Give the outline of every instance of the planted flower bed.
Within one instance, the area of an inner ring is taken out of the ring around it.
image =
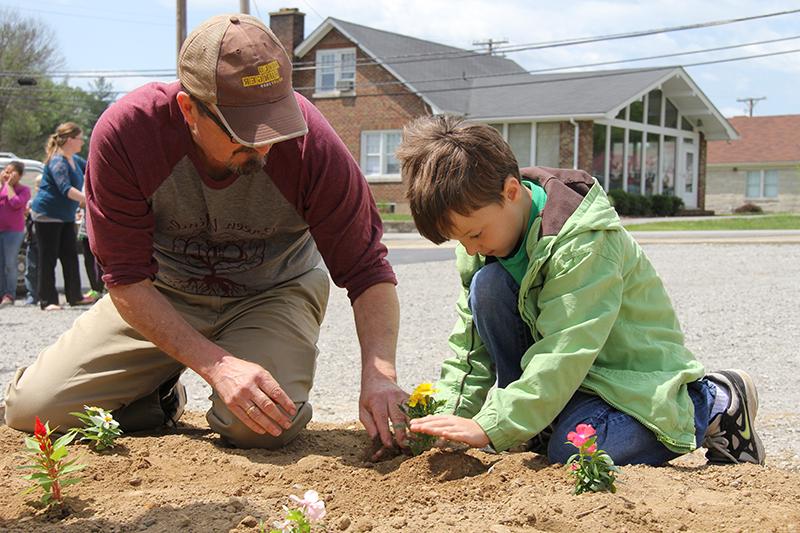
[[[414,457],[400,455],[376,464],[365,459],[370,439],[358,424],[313,424],[283,451],[243,450],[228,448],[208,428],[202,413],[187,413],[176,432],[118,437],[112,447],[96,452],[90,441],[72,441],[69,455],[87,466],[79,472],[81,482],[64,488],[64,512],[57,512],[40,502],[40,493],[21,494],[29,485],[17,467],[29,461],[22,447],[23,434],[4,426],[0,430],[0,531],[121,531],[219,531],[258,532],[261,524],[268,531],[287,517],[287,509],[316,505],[311,490],[324,502],[325,515],[312,524],[312,531],[436,531],[493,532],[542,531],[569,532],[589,528],[593,531],[800,531],[800,474],[768,467],[742,466],[706,466],[698,454],[680,459],[675,466],[660,468],[623,466],[615,482],[617,491],[574,495],[575,481],[565,466],[548,464],[542,457],[530,452],[494,455],[476,451],[431,450]]]

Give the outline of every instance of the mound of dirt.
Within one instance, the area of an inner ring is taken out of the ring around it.
[[[563,466],[551,465],[534,453],[487,454],[479,451],[430,451],[417,457],[399,456],[376,464],[365,460],[369,437],[358,424],[313,424],[284,451],[242,450],[229,448],[208,428],[202,414],[188,413],[177,430],[165,433],[130,436],[119,439],[116,449],[98,454],[83,445],[73,445],[71,454],[78,454],[87,465],[80,483],[65,489],[67,506],[61,513],[41,508],[37,494],[20,495],[27,484],[16,467],[27,460],[22,450],[23,433],[0,426],[0,531],[116,532],[129,531],[255,532],[260,519],[270,525],[283,517],[289,494],[302,495],[305,490],[315,489],[326,503],[327,515],[319,530],[355,532],[424,531],[506,532],[529,531],[570,532],[589,528],[593,531],[800,531],[800,473],[753,465],[707,466],[699,453],[679,459],[666,468],[623,467],[618,493],[571,495],[571,482]]]

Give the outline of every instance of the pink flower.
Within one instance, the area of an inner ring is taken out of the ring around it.
[[[576,463],[572,463],[570,466],[572,471],[577,471],[579,468],[578,464]]]
[[[291,494],[289,498],[300,506],[310,521],[317,521],[322,519],[326,513],[324,502],[320,499],[318,493],[313,490],[305,491],[304,497],[302,499]]]
[[[596,434],[595,429],[591,425],[585,424],[578,424],[576,427],[576,431],[568,433],[567,438],[575,447],[579,448],[585,444],[587,440]]]
[[[594,454],[597,449],[597,448],[596,444],[592,444],[592,445],[588,447],[586,451],[587,451],[588,454]]]

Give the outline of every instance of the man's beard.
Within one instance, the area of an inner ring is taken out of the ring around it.
[[[241,163],[236,163],[229,161],[226,165],[227,170],[237,175],[252,175],[261,171],[266,161],[266,157],[259,154],[254,150],[247,149],[243,150],[241,149],[236,152],[237,153],[243,152],[248,154],[247,159]]]

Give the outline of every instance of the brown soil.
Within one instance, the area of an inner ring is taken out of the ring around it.
[[[316,489],[326,503],[328,514],[321,529],[329,531],[492,532],[540,531],[573,532],[581,530],[602,531],[800,531],[800,473],[750,465],[734,466],[706,466],[700,454],[689,455],[664,468],[624,467],[617,492],[572,496],[570,480],[563,466],[548,465],[542,457],[532,453],[488,454],[477,451],[459,452],[435,450],[414,458],[400,456],[376,464],[364,460],[368,439],[359,425],[314,424],[286,449],[278,452],[229,449],[208,428],[202,415],[189,412],[176,432],[120,438],[118,447],[107,453],[95,453],[82,444],[71,447],[88,465],[79,484],[65,488],[67,506],[62,514],[42,509],[35,494],[19,495],[26,485],[16,467],[26,461],[20,432],[0,426],[0,531],[162,531],[257,532],[259,518],[269,524],[282,517],[288,495]]]

